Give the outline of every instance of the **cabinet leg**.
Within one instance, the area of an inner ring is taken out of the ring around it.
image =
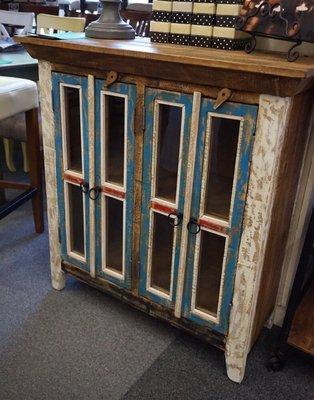
[[[37,188],[37,192],[32,199],[33,215],[34,217],[35,229],[37,233],[42,233],[44,229],[43,210],[42,178],[42,156],[40,148],[39,132],[38,119],[38,109],[33,109],[25,112],[26,122],[27,145],[29,164],[29,171],[30,183],[32,188]]]
[[[54,270],[52,269],[51,273],[51,277],[52,285],[55,290],[61,290],[65,287],[66,281],[66,274],[59,268],[55,268]]]
[[[244,377],[246,365],[247,355],[243,353],[238,352],[240,353],[230,351],[230,348],[226,347],[225,357],[227,374],[230,380],[237,383],[241,383]]]

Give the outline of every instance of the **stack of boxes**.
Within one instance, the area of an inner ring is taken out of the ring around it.
[[[243,4],[243,0],[216,0],[216,6],[215,25],[213,30],[212,43],[211,47],[216,48],[224,49],[233,50],[243,49],[247,40],[244,39],[248,37],[248,35],[241,31],[235,30],[235,25],[236,19],[240,13]]]
[[[174,0],[176,1],[172,1],[172,11],[170,32],[169,41],[170,43],[186,45],[189,45],[190,42],[191,26],[193,7],[193,3],[192,0],[178,0],[180,1]]]
[[[153,7],[153,15],[150,30],[151,41],[156,42],[181,44],[202,47],[209,47],[232,50],[244,48],[248,35],[243,32],[235,30],[235,21],[242,7],[243,0],[154,0]]]
[[[153,9],[152,20],[150,26],[150,37],[152,42],[168,43],[169,41],[170,28],[171,24],[172,8],[172,0],[155,0],[153,5]]]
[[[190,45],[202,47],[211,47],[211,38],[212,38],[215,16],[216,5],[213,0],[194,0],[193,5],[193,12],[192,19],[191,32]]]

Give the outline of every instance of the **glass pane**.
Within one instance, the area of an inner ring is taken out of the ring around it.
[[[207,178],[207,189],[205,207],[205,214],[215,215],[224,219],[228,219],[232,192],[233,178],[234,174],[239,134],[240,121],[236,120],[212,117],[212,122],[210,148],[209,166]]]
[[[106,267],[115,271],[122,273],[123,269],[123,202],[119,200],[109,197],[105,197],[106,205],[106,231],[105,235],[106,245]]]
[[[65,116],[66,133],[67,147],[68,169],[74,170],[78,172],[82,172],[81,140],[80,117],[80,93],[78,88],[64,87]]]
[[[85,250],[84,227],[84,223],[83,200],[82,193],[80,187],[72,184],[68,184],[69,210],[71,238],[71,250],[76,252],[84,256]]]
[[[200,260],[199,258],[196,300],[196,308],[203,310],[201,311],[209,312],[216,315],[218,303],[222,269],[225,243],[226,238],[206,231],[201,230]]]
[[[181,121],[182,117],[182,108],[174,106],[159,104],[159,126],[157,152],[156,183],[156,197],[163,198],[172,202],[175,202],[178,171],[178,168],[180,145]]]
[[[125,99],[121,97],[117,97],[109,95],[105,95],[105,106],[106,114],[105,118],[106,146],[106,168],[105,166],[106,173],[105,180],[111,182],[123,185],[124,171],[124,140],[125,118]]]
[[[151,286],[170,294],[171,277],[172,255],[173,241],[174,227],[169,224],[167,216],[158,213],[154,213],[153,241],[151,275]]]

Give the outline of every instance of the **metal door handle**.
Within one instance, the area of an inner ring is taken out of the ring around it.
[[[168,214],[168,220],[169,224],[175,227],[179,226],[182,222],[183,218],[183,214],[182,213],[172,212]],[[175,218],[172,217],[174,216]]]
[[[92,200],[96,200],[98,198],[101,191],[101,187],[97,186],[96,186],[92,188],[91,188],[88,193],[90,199]]]
[[[83,182],[80,183],[80,188],[83,194],[84,193],[88,193],[89,189],[89,185],[88,182],[83,181]]]
[[[195,218],[191,218],[187,225],[187,230],[188,228],[189,233],[197,235],[195,234],[198,234],[200,232],[201,228],[196,219]],[[195,228],[192,227],[194,226]]]

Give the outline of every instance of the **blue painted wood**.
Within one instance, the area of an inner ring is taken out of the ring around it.
[[[155,100],[159,100],[184,105],[185,112],[184,117],[184,125],[182,153],[181,177],[179,187],[179,193],[178,212],[183,213],[187,163],[185,162],[188,156],[190,128],[192,112],[192,96],[180,93],[169,92],[148,88],[145,94],[145,131],[143,157],[143,177],[142,210],[141,238],[140,249],[140,272],[139,293],[155,302],[163,305],[167,307],[173,307],[175,299],[177,283],[180,250],[181,234],[182,226],[176,227],[177,231],[177,239],[175,245],[175,251],[173,271],[173,287],[171,299],[169,300],[147,290],[147,270],[149,233],[152,228],[150,225],[150,210],[151,192],[153,143],[154,109]]]
[[[84,270],[89,271],[90,247],[89,222],[89,199],[87,195],[85,195],[85,225],[86,229],[85,240],[85,248],[86,262],[80,261],[68,254],[67,247],[68,234],[66,230],[65,217],[65,199],[64,192],[63,169],[63,162],[61,122],[60,85],[62,83],[66,85],[76,85],[81,87],[82,105],[83,135],[84,157],[83,161],[84,165],[84,175],[83,179],[87,182],[89,181],[89,153],[88,130],[88,102],[87,89],[88,83],[85,77],[74,76],[58,73],[52,73],[52,93],[54,113],[55,133],[56,163],[59,217],[61,250],[61,258],[65,261],[69,262]]]
[[[243,118],[243,124],[242,139],[240,148],[238,169],[235,173],[237,178],[234,203],[230,228],[227,232],[230,238],[228,249],[223,289],[219,323],[211,322],[191,313],[191,298],[193,278],[194,253],[195,251],[196,235],[190,234],[188,243],[186,275],[183,303],[183,316],[201,325],[207,325],[216,330],[222,333],[226,333],[228,326],[229,316],[233,292],[234,275],[238,256],[238,249],[241,235],[242,223],[249,172],[249,166],[255,128],[255,124],[257,113],[257,107],[255,106],[233,103],[226,103],[219,108],[218,112],[213,109],[214,104],[213,100],[203,99],[201,104],[200,123],[197,144],[193,191],[191,213],[191,217],[198,220],[200,208],[202,174],[207,118],[208,113],[215,113],[223,115],[231,115]]]
[[[101,196],[97,199],[95,215],[96,223],[96,270],[98,275],[115,284],[122,287],[127,288],[131,287],[132,248],[133,226],[133,212],[134,190],[134,146],[135,142],[134,133],[134,124],[136,97],[136,86],[130,84],[117,83],[110,85],[108,91],[119,94],[127,95],[127,149],[126,188],[125,205],[126,209],[125,230],[125,275],[123,280],[108,274],[102,270],[102,254],[101,231]],[[95,182],[97,186],[101,186],[101,108],[101,95],[105,82],[104,80],[96,79],[95,82]]]

